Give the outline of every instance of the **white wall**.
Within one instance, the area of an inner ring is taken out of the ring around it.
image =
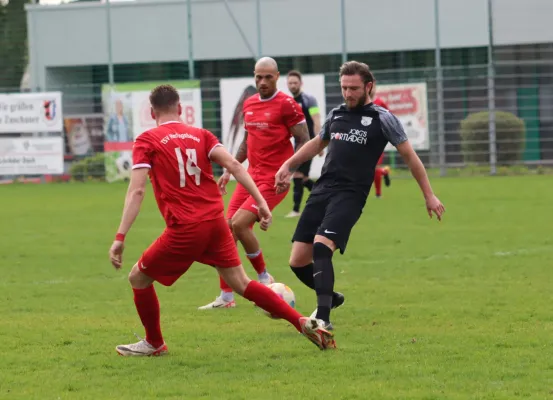
[[[499,45],[522,44],[553,42],[553,24],[550,22],[553,17],[553,0],[495,0],[496,5],[494,8],[494,41]]]

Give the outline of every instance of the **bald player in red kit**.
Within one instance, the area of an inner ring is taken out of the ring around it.
[[[157,127],[145,132],[136,139],[133,149],[133,166],[121,222],[110,251],[110,259],[116,270],[121,268],[125,237],[138,215],[144,196],[148,175],[151,181],[158,207],[166,223],[165,230],[142,255],[129,274],[129,280],[133,290],[135,306],[146,332],[146,338],[136,343],[116,346],[116,351],[122,356],[154,356],[166,354],[168,350],[161,332],[159,304],[153,281],[169,287],[186,272],[194,261],[215,267],[217,271],[236,292],[276,317],[286,319],[300,332],[321,349],[335,348],[335,343],[331,333],[318,326],[316,320],[302,316],[265,285],[249,279],[245,273],[239,258],[236,245],[224,215],[223,200],[213,176],[211,161],[227,169],[251,196],[256,206],[261,228],[265,230],[270,226],[272,216],[268,205],[250,176],[239,162],[230,155],[211,132],[183,124],[180,120],[182,110],[178,93],[171,85],[161,85],[152,91],[150,97],[152,119],[156,120]]]
[[[272,58],[264,57],[257,61],[254,72],[256,86],[258,93],[251,96],[244,102],[243,111],[246,132],[235,158],[240,164],[247,159],[249,163],[248,171],[272,211],[285,198],[288,192],[276,193],[275,186],[275,174],[286,160],[294,154],[294,148],[291,142],[293,136],[297,144],[296,151],[309,141],[309,133],[305,117],[301,107],[294,99],[277,89],[277,82],[280,75],[277,64]],[[241,242],[249,260],[257,273],[259,282],[266,284],[274,283],[274,279],[267,271],[260,244],[252,229],[259,216],[257,205],[243,185],[238,184],[231,199],[227,212],[227,218],[236,239]],[[198,308],[204,310],[223,308],[231,308],[236,306],[232,288],[220,277],[220,294],[213,302]],[[221,192],[225,194],[230,175],[226,170],[219,182]]]
[[[383,152],[378,161],[377,166],[375,169],[374,181],[376,198],[380,198],[382,195],[382,179],[384,178],[385,183],[388,188],[391,184],[390,173],[390,167],[378,167],[383,164],[384,154]],[[373,103],[388,110],[389,108],[387,104],[379,97],[374,97],[375,93],[374,85],[373,89],[370,94],[373,99]]]

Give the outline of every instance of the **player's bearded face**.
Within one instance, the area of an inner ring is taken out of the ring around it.
[[[296,77],[294,76],[290,76],[292,77],[289,77],[287,82],[289,91],[290,91],[293,96],[298,96],[301,90],[301,84],[300,80]]]
[[[259,93],[262,98],[268,98],[272,96],[276,92],[277,88],[278,72],[268,70],[255,70],[255,77],[256,87]]]
[[[372,83],[365,85],[363,81],[359,75],[355,75],[349,76],[345,75],[341,77],[341,82],[342,94],[346,104],[349,109],[360,107],[366,104],[369,97],[370,90],[372,89]]]

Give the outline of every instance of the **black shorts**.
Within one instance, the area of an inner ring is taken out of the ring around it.
[[[297,172],[298,172],[302,173],[305,177],[309,177],[310,170],[312,161],[310,160],[302,164],[301,164],[297,170]]]
[[[344,254],[351,231],[361,215],[367,198],[364,194],[351,191],[338,191],[331,193],[311,194],[308,199],[297,225],[292,241],[293,242],[313,243],[315,235],[321,235],[333,241],[342,254]]]

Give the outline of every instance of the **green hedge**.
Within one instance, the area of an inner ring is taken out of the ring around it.
[[[70,168],[70,173],[73,179],[79,181],[94,180],[105,181],[105,166],[104,153],[97,153],[96,155],[89,157],[83,159],[73,164]]]
[[[525,131],[524,121],[513,114],[507,112],[495,111],[496,128],[497,160],[498,164],[508,164],[522,160],[522,155],[524,147]],[[462,149],[464,161],[470,163],[485,163],[489,162],[489,111],[472,114],[462,121],[460,127],[460,133],[462,141]]]

